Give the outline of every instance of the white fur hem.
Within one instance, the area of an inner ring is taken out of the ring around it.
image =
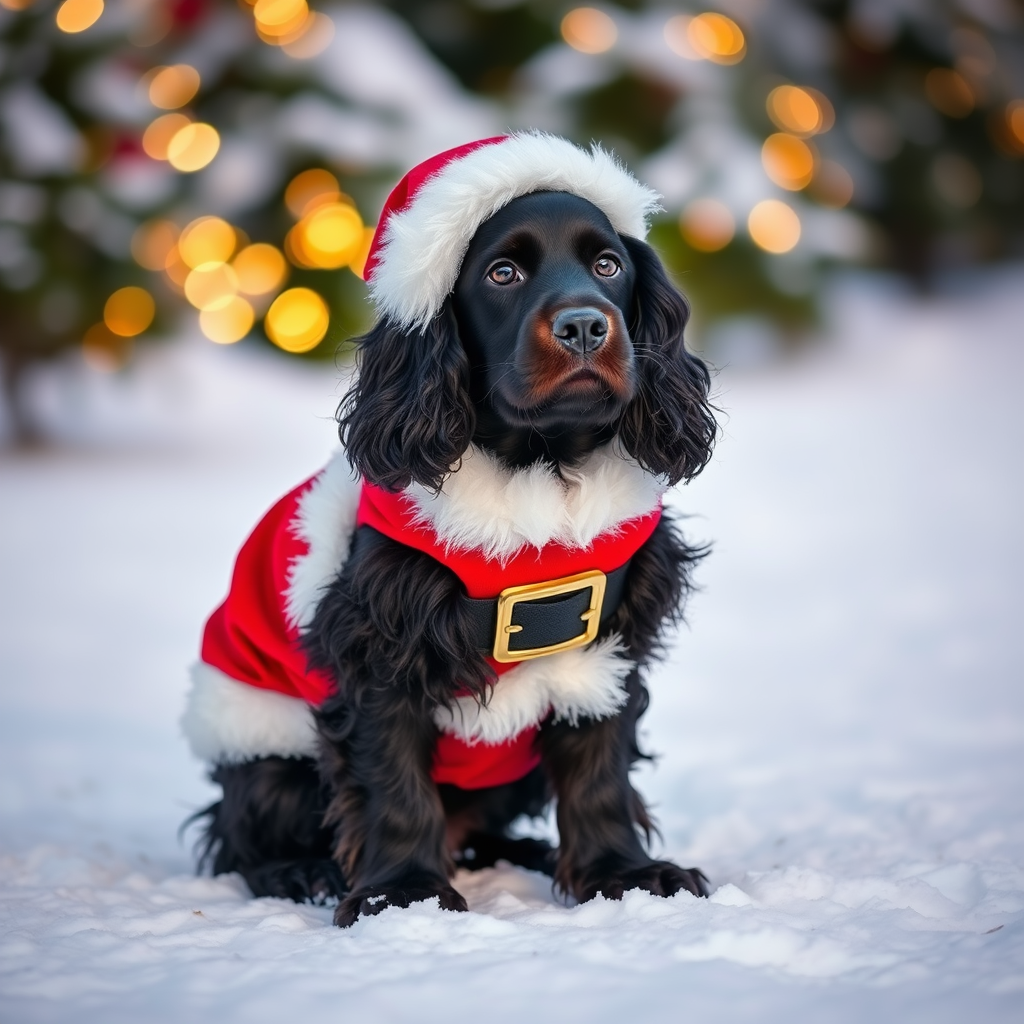
[[[369,285],[377,310],[407,328],[423,329],[438,312],[455,285],[464,255],[477,228],[513,199],[537,191],[565,191],[594,203],[607,217],[617,232],[643,239],[647,235],[649,215],[660,209],[659,195],[636,180],[615,157],[596,144],[588,151],[554,135],[532,132],[511,135],[499,142],[485,145],[446,165],[418,189],[410,206],[390,217]]]
[[[553,710],[556,720],[565,720],[575,726],[582,717],[601,719],[615,715],[626,703],[627,697],[623,682],[635,665],[623,656],[625,650],[619,636],[611,636],[588,646],[522,663],[499,678],[486,705],[482,705],[471,696],[457,698],[452,708],[437,708],[434,719],[439,728],[468,742],[500,743],[539,723]]]
[[[308,545],[307,553],[294,559],[288,571],[288,585],[284,595],[286,620],[290,628],[303,630],[308,627],[326,588],[344,565],[355,525],[362,483],[352,470],[345,454],[342,450],[336,454],[299,499],[296,515],[289,528]]]
[[[235,763],[267,756],[317,756],[317,738],[310,706],[303,700],[236,681],[210,665],[200,662],[191,669],[192,685],[181,721],[182,730],[195,756],[211,763]]]
[[[414,484],[404,492],[415,510],[417,523],[430,526],[447,549],[480,549],[487,558],[506,562],[522,548],[557,543],[580,550],[589,546],[597,536],[657,509],[666,487],[664,479],[646,472],[613,442],[595,451],[577,469],[564,469],[560,477],[553,468],[541,462],[512,472],[480,448],[470,447],[463,456],[458,470],[447,477],[439,494]]]

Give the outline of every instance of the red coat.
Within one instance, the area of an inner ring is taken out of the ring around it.
[[[335,464],[288,493],[268,511],[245,542],[237,558],[227,599],[212,613],[205,627],[196,686],[211,678],[233,699],[214,713],[245,718],[245,690],[230,689],[232,682],[316,706],[322,703],[335,686],[329,675],[309,669],[300,645],[301,631],[311,618],[320,589],[333,578],[347,555],[348,538],[354,525],[368,525],[396,541],[427,553],[456,572],[470,597],[495,597],[506,587],[545,581],[593,569],[609,572],[624,564],[649,537],[660,519],[660,502],[646,513],[611,525],[584,546],[558,541],[487,555],[479,548],[456,547],[423,517],[408,494],[391,494],[371,485],[339,483]],[[532,713],[513,705],[502,726],[506,734],[496,739],[485,723],[477,734],[460,736],[449,715],[447,731],[440,732],[432,770],[434,780],[471,788],[498,785],[520,779],[539,762],[532,743],[545,708],[539,705],[534,691]],[[305,738],[302,749],[265,749],[290,745],[290,740],[267,739],[261,748],[240,744],[232,750],[232,728],[244,729],[245,723],[197,722],[199,714],[192,705],[183,722],[198,753],[214,759],[238,760],[257,752],[287,755],[314,750]],[[526,663],[498,664],[488,659],[499,677],[516,670],[520,673],[496,684],[495,696],[503,696],[502,686],[513,685],[526,694],[524,669],[549,678],[556,655]],[[260,705],[271,734],[297,708],[273,699]],[[213,746],[195,738],[204,729],[218,730],[228,738]],[[616,678],[605,686],[617,685],[629,665],[614,657]],[[584,702],[568,710],[568,716],[597,713]],[[466,706],[473,715],[485,714],[474,704]],[[538,718],[518,728],[530,714]],[[354,498],[359,500],[352,522]]]

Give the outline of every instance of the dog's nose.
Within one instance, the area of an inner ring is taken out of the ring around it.
[[[595,350],[605,341],[608,331],[608,322],[606,316],[599,310],[589,307],[564,309],[555,316],[552,326],[554,335],[564,345],[581,354]]]

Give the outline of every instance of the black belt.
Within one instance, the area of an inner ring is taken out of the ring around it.
[[[477,599],[462,595],[459,600],[470,623],[474,645],[500,662],[518,662],[586,645],[596,637],[599,628],[620,606],[630,561],[607,574],[594,570],[540,583],[507,588],[496,598]],[[355,533],[353,552],[384,537],[370,526],[360,526]]]

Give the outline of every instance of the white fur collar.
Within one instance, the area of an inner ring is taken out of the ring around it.
[[[305,629],[311,622],[324,590],[340,571],[347,557],[351,538],[355,525],[362,484],[350,466],[344,451],[338,451],[299,499],[296,515],[290,526],[293,533],[307,544],[307,553],[294,559],[288,571],[288,585],[284,594],[286,619],[290,628]]]
[[[513,134],[496,143],[485,145],[446,165],[420,186],[409,206],[391,216],[385,229],[383,247],[368,283],[377,311],[394,319],[403,327],[423,329],[437,313],[454,286],[466,251],[478,227],[515,198],[537,191],[567,192],[592,202],[607,216],[615,231],[641,239],[646,237],[648,216],[660,209],[658,194],[640,183],[614,156],[595,144],[587,151],[560,137],[538,132]]]
[[[509,470],[484,450],[472,446],[463,456],[460,467],[448,477],[438,495],[417,484],[404,491],[415,510],[417,522],[432,527],[440,541],[452,549],[480,549],[489,558],[506,561],[526,546],[540,548],[551,542],[584,549],[600,534],[656,509],[667,486],[663,479],[647,473],[614,442],[594,451],[577,469],[563,470],[561,478],[549,465],[539,464],[520,470]]]
[[[600,719],[614,715],[626,704],[627,696],[623,682],[635,665],[624,657],[625,651],[619,636],[613,635],[588,646],[521,663],[499,677],[485,706],[471,696],[457,697],[452,708],[438,707],[433,718],[440,729],[471,743],[497,744],[509,739],[531,726],[539,724],[552,710],[556,720],[564,720],[575,726],[581,717]]]

